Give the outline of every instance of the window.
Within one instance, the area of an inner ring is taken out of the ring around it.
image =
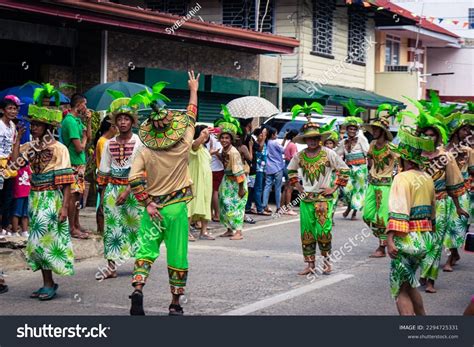
[[[185,16],[187,13],[187,6],[188,0],[156,0],[154,1],[147,1],[146,4],[149,9],[162,12],[181,16]]]
[[[227,0],[223,2],[223,24],[229,25],[235,27],[255,30],[255,8],[256,0]],[[273,32],[274,4],[274,0],[260,0],[259,17],[258,26],[260,31],[271,33]]]
[[[365,65],[366,57],[366,50],[365,48],[367,45],[365,41],[366,33],[366,24],[367,18],[364,11],[353,7],[349,7],[348,10],[349,19],[348,44],[348,61],[358,64],[362,64]]]
[[[386,38],[385,59],[385,65],[392,65],[390,66],[400,65],[400,38],[391,35],[387,35]]]
[[[335,0],[313,0],[313,52],[319,55],[328,56],[332,57],[333,33],[333,16],[335,8]]]
[[[469,29],[474,29],[474,8],[469,8]]]

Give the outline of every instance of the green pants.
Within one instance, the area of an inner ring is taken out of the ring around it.
[[[300,220],[302,247],[304,259],[305,262],[315,262],[316,244],[318,245],[322,256],[328,256],[331,250],[332,230],[332,220],[334,201],[332,198],[325,201],[320,201],[308,202],[302,201],[300,204]]]
[[[166,206],[159,211],[163,218],[163,221],[152,222],[148,213],[144,211],[138,236],[138,250],[135,257],[136,259],[132,282],[134,286],[138,284],[145,284],[146,280],[150,273],[151,267],[154,261],[158,258],[162,241],[164,240],[167,250],[167,262],[168,266],[169,282],[172,294],[182,295],[186,284],[188,269],[187,253],[188,251],[188,229],[187,206],[185,202],[180,202]]]
[[[363,220],[371,229],[375,237],[378,237],[380,246],[386,246],[387,242],[386,228],[388,221],[389,207],[388,209],[390,186],[386,185],[379,185],[369,184],[365,196],[365,204],[363,212]]]

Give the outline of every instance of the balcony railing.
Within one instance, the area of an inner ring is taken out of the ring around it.
[[[385,65],[385,72],[408,72],[409,70],[409,66],[403,65]]]

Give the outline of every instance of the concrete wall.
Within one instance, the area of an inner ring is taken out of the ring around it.
[[[430,73],[443,72],[454,72],[454,75],[438,76],[432,76],[427,78],[427,88],[438,90],[440,95],[451,96],[474,96],[474,71],[473,67],[474,57],[474,46],[459,49],[453,48],[432,48],[428,49],[428,70]]]
[[[376,39],[377,45],[376,43],[375,62],[375,72],[384,72],[385,70],[386,58],[385,60],[386,40],[386,33],[380,31],[376,31]],[[404,37],[401,37],[400,42],[400,60],[399,65],[403,66],[408,65],[408,38]]]
[[[416,113],[416,108],[409,103],[403,96],[409,97],[413,99],[420,99],[419,80],[418,73],[396,72],[380,72],[375,74],[375,92],[384,96],[398,100],[408,105],[407,109]]]

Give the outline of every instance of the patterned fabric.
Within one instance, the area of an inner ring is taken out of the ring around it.
[[[30,224],[30,233],[26,248],[26,255],[28,263],[33,271],[42,270],[50,270],[59,275],[73,275],[74,271],[73,267],[74,259],[73,249],[67,220],[61,223],[58,222],[58,218],[62,204],[63,194],[57,190],[49,190],[47,191],[32,191],[30,194],[29,212]]]
[[[74,178],[75,180],[71,185],[71,193],[76,193],[83,194],[85,189],[85,184],[84,177],[86,166],[84,165],[78,165],[76,166],[72,166]]]
[[[349,180],[347,184],[343,190],[344,192],[344,196],[346,200],[346,204],[356,211],[361,211],[364,204],[364,200],[367,183],[367,178],[368,172],[367,165],[357,165],[352,167],[349,176]]]
[[[140,125],[139,131],[138,135],[145,146],[154,150],[161,150],[169,148],[173,146],[182,139],[190,124],[195,122],[197,112],[197,108],[195,105],[189,104],[186,112],[168,110],[167,120],[169,121],[169,124],[159,129],[155,128],[149,118]]]
[[[363,220],[371,229],[375,237],[379,238],[379,245],[386,246],[387,235],[386,234],[386,227],[388,222],[389,208],[389,200],[390,186],[378,186],[371,184],[369,184],[365,197],[365,204],[363,212]]]
[[[346,164],[350,166],[355,165],[362,165],[366,164],[366,159],[364,153],[360,152],[358,153],[349,153],[345,155],[346,163]]]
[[[432,232],[410,232],[405,236],[394,236],[394,242],[398,252],[397,257],[391,260],[390,271],[390,286],[391,294],[394,299],[398,297],[402,283],[407,283],[413,288],[420,286],[416,274],[417,270],[430,249],[432,248]]]
[[[303,173],[303,177],[307,180],[314,186],[315,181],[319,180],[321,175],[324,176],[326,171],[326,169],[329,165],[329,161],[327,157],[326,151],[321,150],[316,157],[312,158],[307,156],[305,151],[298,152],[300,166]]]
[[[71,184],[75,182],[75,178],[73,174],[73,170],[69,167],[68,169],[56,170],[45,173],[33,173],[31,179],[31,190],[34,191],[57,190],[59,186],[62,186],[67,184]]]
[[[449,227],[446,232],[443,243],[445,248],[450,249],[459,248],[463,245],[466,232],[467,232],[468,224],[469,220],[463,216],[458,216],[455,208],[453,208],[449,219],[450,223]],[[469,212],[470,202],[469,197],[467,193],[466,193],[459,197],[459,203],[462,209]]]
[[[447,232],[451,227],[452,221],[451,217],[456,213],[453,201],[449,196],[444,199],[436,201],[436,232],[433,236],[433,243],[422,262],[421,277],[436,280],[438,276],[440,260],[441,260],[443,242]]]
[[[105,189],[104,196],[104,214],[105,218],[104,231],[104,257],[108,260],[113,260],[128,259],[134,256],[137,248],[137,234],[140,224],[140,218],[143,212],[143,207],[140,206],[134,195],[130,193],[123,205],[117,206],[116,203],[117,198],[127,189],[127,185],[120,185],[108,184]]]
[[[191,149],[189,157],[189,169],[192,181],[193,181],[193,192],[194,198],[188,203],[188,217],[192,218],[192,220],[211,220],[212,183],[211,156],[208,150],[202,145],[195,151]]]
[[[231,179],[238,183],[240,183],[244,181],[246,177],[245,174],[241,156],[237,149],[235,147],[231,146],[227,152],[222,151],[222,156],[224,168],[224,172],[227,178]]]
[[[188,263],[187,257],[188,251],[188,228],[187,207],[184,202],[179,202],[163,207],[160,211],[164,221],[152,221],[146,210],[143,214],[138,235],[138,243],[139,247],[135,257],[136,258],[132,281],[132,285],[145,284],[151,270],[151,266],[158,257],[160,253],[160,244],[165,241],[170,289],[172,294],[183,294],[187,279]]]
[[[334,204],[333,200],[322,199],[323,201],[306,202],[302,201],[300,204],[300,229],[301,233],[302,249],[305,262],[315,262],[316,244],[318,245],[322,256],[327,256],[330,254],[332,245],[332,220]]]
[[[233,230],[242,230],[244,221],[245,207],[248,196],[248,191],[246,191],[245,196],[241,198],[238,196],[239,184],[234,180],[230,179],[228,175],[225,175],[224,179],[223,179],[219,188],[219,199],[220,219],[220,223],[226,228]],[[245,178],[244,183],[244,188],[247,189],[247,183]]]

